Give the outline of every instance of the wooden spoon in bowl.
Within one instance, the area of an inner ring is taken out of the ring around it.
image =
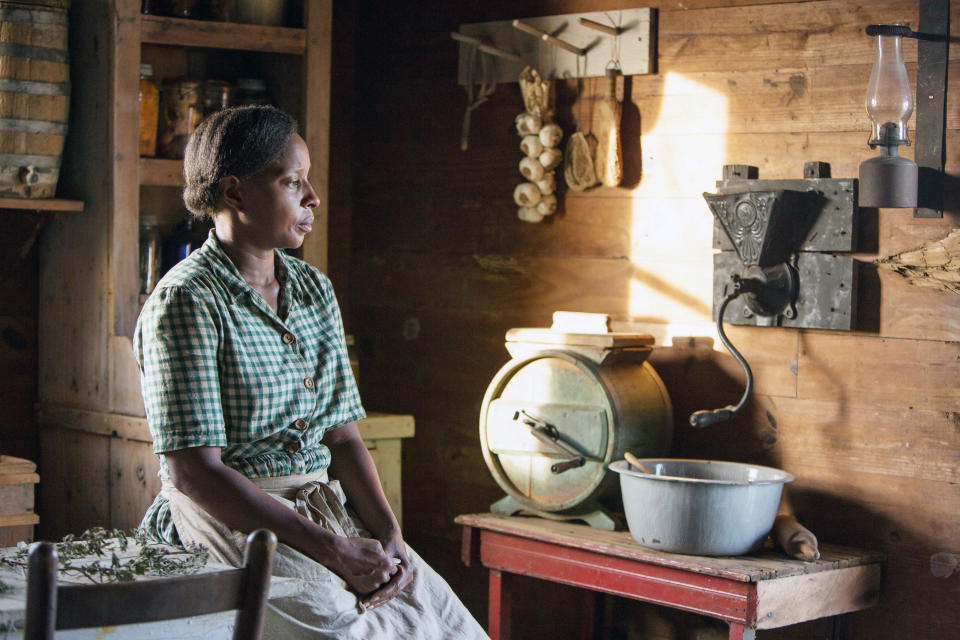
[[[646,465],[637,458],[631,453],[628,451],[624,451],[624,456],[628,463],[639,470],[643,472],[651,475],[655,475]]]

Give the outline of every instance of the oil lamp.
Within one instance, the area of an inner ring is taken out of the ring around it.
[[[865,32],[876,38],[875,59],[866,94],[866,110],[872,122],[872,131],[868,143],[872,150],[880,146],[881,154],[861,163],[859,170],[860,181],[859,200],[861,206],[900,208],[917,206],[918,169],[916,163],[899,155],[898,146],[910,144],[907,128],[907,121],[913,112],[914,102],[903,59],[902,38],[915,35],[908,26],[895,25],[870,25]]]

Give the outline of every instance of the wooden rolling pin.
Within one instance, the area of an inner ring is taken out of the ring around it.
[[[814,534],[800,524],[793,515],[786,514],[777,516],[774,523],[774,535],[778,544],[788,556],[807,561],[819,560],[820,554],[818,548],[818,542]]]
[[[785,491],[784,492],[773,527],[774,538],[783,551],[790,557],[806,561],[812,561],[820,558],[817,538],[812,532],[799,523],[794,515],[792,505]]]

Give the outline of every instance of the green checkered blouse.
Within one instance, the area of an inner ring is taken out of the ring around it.
[[[134,351],[141,370],[141,385],[148,424],[161,465],[166,468],[163,452],[197,446],[222,447],[222,462],[249,477],[268,477],[308,473],[330,466],[330,451],[320,442],[328,429],[365,417],[347,355],[340,311],[331,285],[326,275],[304,262],[276,250],[277,275],[281,289],[278,314],[244,281],[211,232],[203,246],[170,270],[157,286],[141,311],[134,337]],[[166,501],[161,494],[149,508],[140,528],[167,543],[179,543]]]

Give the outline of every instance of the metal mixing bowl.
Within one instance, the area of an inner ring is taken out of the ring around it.
[[[631,535],[641,545],[658,550],[695,555],[726,556],[742,555],[760,547],[773,525],[784,484],[795,479],[791,474],[774,468],[748,464],[704,460],[647,458],[639,460],[651,473],[644,473],[624,460],[611,463],[608,468],[619,474],[625,513]]]

